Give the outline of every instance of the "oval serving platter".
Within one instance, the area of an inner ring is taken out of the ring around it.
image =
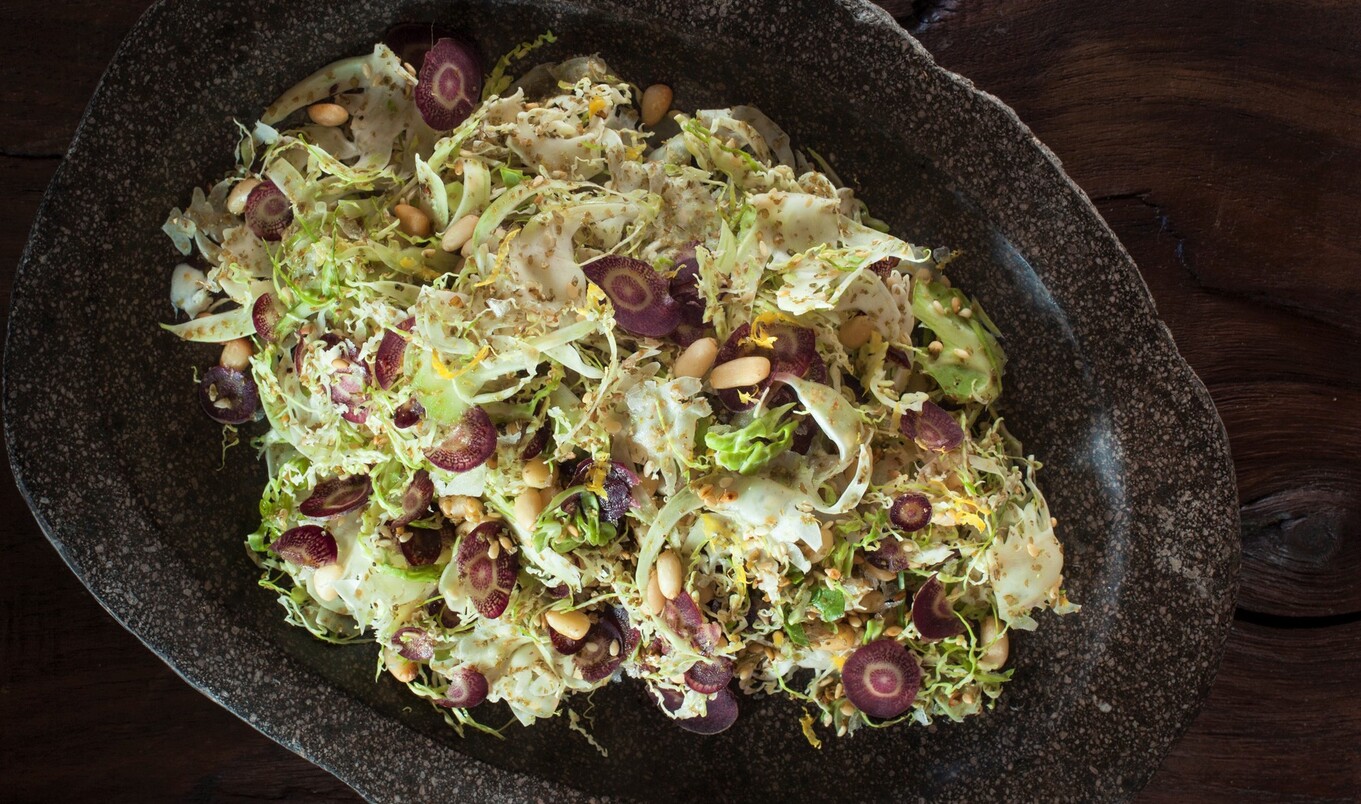
[[[48,539],[106,608],[189,682],[266,734],[376,800],[699,799],[703,800],[1128,798],[1147,781],[1208,694],[1231,619],[1239,569],[1236,497],[1226,439],[1207,392],[1175,349],[1129,256],[1053,156],[1004,105],[942,68],[881,9],[853,0],[637,0],[385,2],[183,0],[155,5],[132,30],[107,72],[45,199],[16,277],[4,369],[5,431],[15,475]],[[995,313],[1011,357],[1002,404],[1011,428],[1046,465],[1044,484],[1066,545],[1068,592],[1084,609],[1013,640],[1016,677],[995,711],[965,723],[874,731],[809,747],[790,703],[746,700],[736,727],[708,739],[676,729],[629,683],[594,696],[591,734],[609,753],[601,756],[561,718],[496,739],[475,733],[462,741],[390,678],[374,683],[373,646],[333,647],[287,625],[240,546],[254,522],[263,470],[245,447],[218,454],[219,429],[198,413],[190,367],[211,361],[210,347],[181,343],[156,327],[169,317],[165,281],[178,256],[159,229],[167,210],[229,165],[236,119],[251,121],[281,90],[330,60],[366,51],[399,21],[440,21],[464,31],[493,56],[550,29],[559,37],[541,59],[598,51],[622,75],[637,82],[666,81],[686,109],[753,102],[787,127],[798,146],[815,148],[900,236],[966,250],[951,275]]]

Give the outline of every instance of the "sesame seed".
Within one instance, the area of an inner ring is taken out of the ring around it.
[[[967,319],[971,318],[973,313],[972,308],[966,307],[959,311],[960,317]]]
[[[963,348],[955,348],[952,353],[958,358],[962,360],[968,360],[972,356],[970,350]]]
[[[944,315],[945,310],[942,304],[937,300],[933,300],[931,306],[934,312],[940,315]]]

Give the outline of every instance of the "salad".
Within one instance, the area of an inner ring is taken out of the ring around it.
[[[906,721],[958,720],[991,708],[1013,672],[1006,665],[1013,632],[1035,629],[1039,611],[1073,612],[1062,586],[1063,553],[1031,459],[997,415],[1005,358],[992,320],[944,274],[956,254],[895,238],[815,152],[796,150],[783,130],[754,106],[678,112],[665,85],[639,92],[595,56],[539,65],[512,82],[510,68],[553,36],[520,46],[485,73],[473,50],[422,25],[302,80],[241,132],[234,172],[171,213],[164,229],[187,260],[172,273],[171,300],[185,319],[163,327],[183,339],[223,345],[218,363],[194,375],[203,409],[224,427],[223,450],[241,440],[240,426],[263,418],[269,427],[251,441],[269,469],[249,550],[290,622],[329,642],[377,642],[379,666],[442,711],[453,728],[499,732],[484,701],[503,702],[522,725],[563,713],[585,734],[586,695],[624,676],[641,680],[666,716],[692,732],[718,733],[738,719],[740,694],[793,698],[809,742]]]

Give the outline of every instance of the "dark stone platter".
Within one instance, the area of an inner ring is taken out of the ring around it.
[[[385,800],[577,800],[592,796],[673,800],[1126,798],[1143,785],[1196,711],[1214,675],[1232,613],[1238,566],[1236,495],[1225,436],[1206,391],[1177,353],[1129,257],[1083,194],[1008,108],[937,66],[884,12],[863,3],[786,0],[615,3],[209,2],[188,0],[155,6],[130,34],[106,75],[44,202],[16,280],[5,359],[5,432],[15,474],[48,538],[105,607],[187,679],[272,738],[330,770],[369,798]],[[1042,478],[1067,549],[1067,589],[1084,610],[1012,640],[1016,676],[997,711],[964,724],[864,732],[813,750],[802,738],[792,704],[749,700],[736,727],[711,739],[676,730],[627,683],[595,695],[592,734],[610,753],[602,758],[561,719],[510,731],[505,743],[477,734],[461,740],[388,677],[375,683],[373,648],[328,646],[287,625],[242,552],[264,472],[245,448],[229,451],[219,470],[218,428],[198,413],[189,367],[211,361],[212,351],[162,334],[168,272],[179,258],[159,229],[167,210],[229,166],[235,119],[250,120],[282,89],[329,60],[366,51],[392,22],[450,22],[495,55],[549,28],[560,36],[544,58],[599,51],[625,78],[671,83],[683,109],[752,102],[825,157],[897,233],[917,242],[965,249],[951,276],[982,300],[1003,331],[1010,361],[1004,405],[1010,427],[1046,465]]]

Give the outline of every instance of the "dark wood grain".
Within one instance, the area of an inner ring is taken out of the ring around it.
[[[1361,496],[1361,80],[1361,4],[1325,0],[1169,2],[1002,0],[885,0],[885,4],[942,62],[1011,104],[1058,155],[1131,251],[1184,355],[1209,386],[1230,435],[1243,505],[1244,571],[1240,609],[1218,680],[1203,712],[1142,796],[1149,801],[1352,801],[1361,795]],[[270,742],[188,687],[100,609],[42,539],[10,481],[0,494],[0,763],[0,798],[19,800],[346,800],[354,797],[334,778]],[[0,117],[0,300],[7,309],[13,270],[41,193],[104,66],[147,0],[12,1],[0,3],[4,117]]]

